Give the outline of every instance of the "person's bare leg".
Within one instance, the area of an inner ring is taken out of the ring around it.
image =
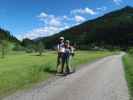
[[[60,68],[61,60],[60,56],[58,54],[57,61],[57,65],[56,70],[58,74],[60,72]]]
[[[63,57],[62,59],[61,62],[62,60],[61,65],[61,73],[64,73],[64,71],[65,59]]]
[[[66,60],[66,73],[69,74],[70,73],[70,69],[69,60],[69,56]]]
[[[73,72],[73,69],[71,65],[72,57],[73,56],[69,56],[68,67],[69,65],[69,71],[72,72]]]

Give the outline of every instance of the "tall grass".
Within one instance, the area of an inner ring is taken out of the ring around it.
[[[126,77],[128,84],[129,89],[131,98],[129,99],[132,100],[133,100],[133,55],[129,54],[128,54],[123,57],[123,61],[125,66],[124,68],[125,68]]]

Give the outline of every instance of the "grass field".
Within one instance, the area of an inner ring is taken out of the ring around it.
[[[129,99],[132,100],[133,100],[133,55],[130,55],[128,54],[124,56],[123,59],[123,60],[125,67],[126,78],[127,80],[130,93],[131,98]]]
[[[56,67],[56,53],[54,52],[47,52],[45,53],[41,56],[36,56],[38,55],[33,53],[31,54],[27,54],[22,52],[18,53],[15,52],[10,54],[4,59],[1,59],[0,57],[0,96],[4,95],[7,93],[13,92],[27,85],[41,81],[47,80],[50,77],[55,75]],[[112,52],[104,51],[78,51],[73,59],[72,64],[72,66],[75,66],[89,62],[91,62],[99,58],[107,56],[112,54]]]

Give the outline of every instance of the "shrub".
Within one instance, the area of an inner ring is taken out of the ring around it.
[[[133,55],[133,48],[129,48],[128,53],[132,55]]]

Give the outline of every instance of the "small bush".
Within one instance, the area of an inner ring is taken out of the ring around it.
[[[26,49],[28,48],[25,49],[26,53],[33,53],[33,50],[31,49]]]
[[[130,48],[128,51],[129,54],[132,55],[133,55],[133,48]]]
[[[49,62],[50,63],[45,64],[44,68],[43,69],[44,72],[50,73],[53,74],[51,73],[56,73],[56,69],[54,68],[56,68],[54,64],[53,66],[53,64]]]

